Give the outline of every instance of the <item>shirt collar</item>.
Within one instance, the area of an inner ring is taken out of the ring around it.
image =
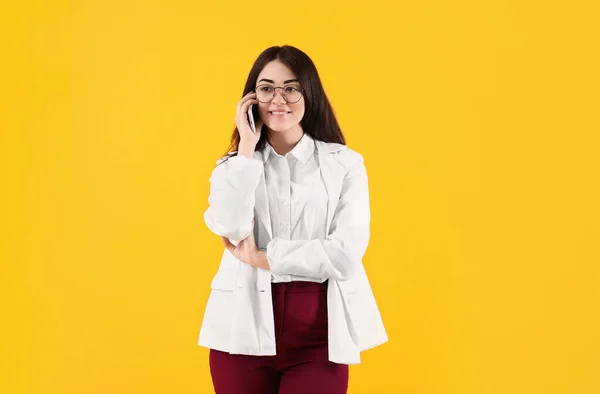
[[[299,141],[289,153],[291,154],[299,160],[304,164],[306,163],[313,153],[315,148],[315,143],[313,139],[305,132]],[[266,144],[265,151],[263,157],[265,164],[269,159],[270,155],[278,156],[283,157],[275,152],[274,148],[266,140]]]

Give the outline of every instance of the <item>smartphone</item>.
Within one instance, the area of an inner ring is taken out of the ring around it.
[[[256,128],[253,113],[253,105],[252,103],[249,107],[248,112],[248,117],[249,123],[253,133],[256,133]]]

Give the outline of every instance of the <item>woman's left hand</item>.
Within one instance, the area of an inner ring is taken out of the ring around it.
[[[241,241],[237,246],[233,245],[228,238],[222,236],[222,240],[225,246],[238,260],[255,267],[268,269],[269,268],[266,252],[259,249],[256,244],[253,231],[251,231],[249,236]]]

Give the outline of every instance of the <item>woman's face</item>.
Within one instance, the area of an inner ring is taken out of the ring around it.
[[[260,102],[258,108],[259,114],[267,128],[275,132],[282,132],[293,131],[299,127],[305,111],[305,101],[302,93],[300,99],[295,103],[290,103],[285,101],[282,93],[283,89],[275,89],[275,96],[272,101],[268,103]],[[277,60],[270,62],[263,68],[258,77],[256,83],[257,96],[260,89],[264,92],[272,92],[274,87],[286,87],[286,92],[289,97],[293,95],[294,87],[300,88],[301,86],[290,69]]]

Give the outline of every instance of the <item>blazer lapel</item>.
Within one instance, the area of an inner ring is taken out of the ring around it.
[[[335,146],[330,147],[328,144],[321,141],[316,141],[319,155],[319,166],[321,171],[321,175],[323,179],[328,196],[326,228],[326,234],[329,234],[333,218],[340,196],[343,183],[343,179],[345,174],[343,166],[330,156],[331,151],[336,151]],[[339,145],[342,149],[346,146]]]

